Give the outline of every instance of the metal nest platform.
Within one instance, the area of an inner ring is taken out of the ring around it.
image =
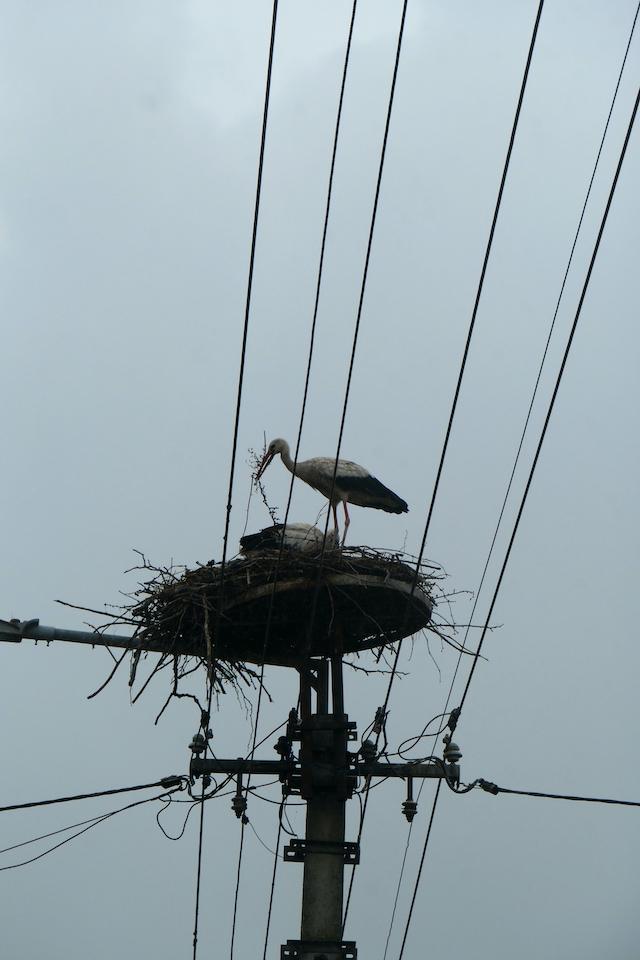
[[[378,552],[364,547],[325,552],[321,567],[319,553],[283,551],[278,567],[278,550],[264,550],[246,559],[235,559],[225,564],[223,585],[221,565],[213,562],[180,574],[161,575],[137,593],[146,595],[128,610],[137,624],[136,647],[172,655],[186,655],[233,663],[244,662],[296,666],[305,654],[317,657],[354,653],[386,645],[417,632],[429,624],[434,603],[430,595],[433,582],[421,571],[414,585],[415,567],[409,566],[399,555]]]

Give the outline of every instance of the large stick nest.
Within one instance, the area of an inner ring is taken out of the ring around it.
[[[431,616],[435,579],[434,568],[409,566],[403,556],[353,546],[339,551],[326,551],[320,564],[319,552],[266,550],[222,565],[214,562],[178,573],[171,570],[156,571],[156,577],[136,591],[134,603],[127,610],[128,617],[136,623],[136,646],[170,655],[197,657],[238,669],[242,663],[272,663],[294,667],[304,655],[327,656],[383,647],[426,626]]]

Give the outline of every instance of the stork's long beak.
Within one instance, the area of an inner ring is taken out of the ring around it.
[[[274,452],[267,451],[263,459],[255,476],[255,480],[256,482],[260,479],[264,472],[275,456]]]

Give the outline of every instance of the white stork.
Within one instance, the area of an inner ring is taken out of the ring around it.
[[[240,543],[241,552],[245,555],[261,550],[278,549],[282,541],[285,548],[305,552],[320,550],[324,539],[324,533],[315,526],[304,523],[288,523],[287,525],[275,524],[262,530],[258,533],[248,535],[241,538]],[[331,551],[337,547],[337,537],[333,531],[327,531],[326,548]]]
[[[287,469],[329,499],[333,512],[336,537],[338,533],[337,504],[342,500],[345,516],[342,544],[345,539],[350,520],[347,508],[347,502],[398,514],[408,512],[408,504],[370,474],[364,467],[350,461],[338,460],[332,494],[332,483],[336,462],[334,458],[320,457],[314,458],[294,464],[291,458],[289,445],[282,437],[271,441],[255,477],[257,482],[278,452]]]

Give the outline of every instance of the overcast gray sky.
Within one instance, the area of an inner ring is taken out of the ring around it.
[[[88,615],[55,605],[56,598],[100,609],[135,587],[135,548],[161,566],[221,558],[271,11],[268,2],[184,0],[40,3],[5,0],[1,34],[2,478],[1,615],[80,629]],[[639,130],[634,130],[560,391],[494,616],[501,628],[487,638],[457,733],[465,782],[480,776],[514,789],[638,800],[638,509]],[[418,552],[482,263],[535,14],[533,0],[410,0],[342,453],[366,467],[410,503],[408,516],[353,509],[349,543]],[[634,0],[547,0],[446,464],[427,545],[427,556],[445,567],[451,590],[477,590],[510,472],[636,8]],[[404,959],[635,960],[639,954],[640,813],[634,808],[446,791],[439,803]],[[278,435],[296,441],[335,119],[351,2],[281,0],[231,524],[231,541],[270,522],[264,505],[251,493],[247,451]],[[164,839],[150,804],[123,813],[29,866],[1,873],[4,950],[14,960],[124,960],[191,957],[197,840],[195,812],[179,843]],[[95,699],[86,699],[107,677],[112,662],[106,650],[28,642],[1,648],[3,805],[141,783],[186,770],[199,714],[192,702],[177,702],[153,725],[169,687],[160,676],[133,707],[123,672]],[[300,456],[331,455],[336,446],[401,7],[397,0],[360,0],[345,104],[309,399]],[[640,79],[639,36],[633,41],[507,511],[475,620],[484,619],[561,360]],[[407,832],[399,784],[373,790],[346,933],[364,957],[382,960]],[[240,829],[226,797],[207,806],[199,958],[228,956]],[[387,727],[392,750],[443,709],[456,663],[454,651],[420,638],[405,648]],[[236,960],[261,956],[273,858],[248,828],[239,900]],[[0,817],[0,847],[7,847],[125,804],[110,798]],[[299,934],[300,867],[280,865],[268,957]],[[428,784],[420,800],[388,955],[397,958],[433,795]],[[230,694],[212,720],[216,754],[234,757],[246,751],[252,730],[243,707]],[[259,725],[262,736],[283,721],[296,700],[295,677],[271,667]],[[385,696],[386,678],[347,675],[347,709],[362,733]],[[275,845],[278,807],[253,798],[248,817],[266,847]],[[296,486],[290,519],[314,523],[323,498]],[[278,461],[264,477],[270,499],[284,510],[290,477]],[[1,855],[0,867],[43,852],[46,842]],[[164,813],[167,831],[178,833],[186,805]],[[466,623],[472,604],[465,593],[453,610]],[[353,800],[347,839],[356,839],[358,804]],[[451,706],[459,702],[467,665],[455,685]],[[291,810],[292,824],[303,833],[301,810]]]

